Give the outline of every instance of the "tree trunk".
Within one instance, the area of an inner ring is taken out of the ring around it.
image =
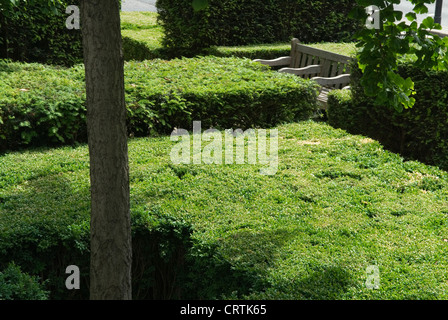
[[[90,160],[91,202],[90,248],[91,252],[90,279],[90,298],[94,300],[102,299],[106,300],[131,299],[131,265],[132,261],[129,198],[129,177],[125,102],[124,97],[124,72],[120,23],[119,0],[81,0],[81,27],[82,31],[86,80],[88,137]]]

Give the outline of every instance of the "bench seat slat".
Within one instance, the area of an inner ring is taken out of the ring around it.
[[[319,74],[321,70],[321,66],[319,65],[311,65],[306,67],[300,68],[283,68],[279,70],[278,71],[278,72],[285,73],[289,73],[294,74],[299,76],[306,75],[315,74]]]
[[[329,87],[337,85],[342,86],[342,87],[350,83],[350,74],[343,74],[338,76],[332,77],[314,77],[310,79],[314,80],[320,85],[325,87]]]
[[[252,61],[263,63],[262,64],[270,66],[279,66],[290,65],[291,59],[291,57],[289,56],[283,56],[285,57],[281,57],[274,59],[267,60],[261,59],[256,59]]]

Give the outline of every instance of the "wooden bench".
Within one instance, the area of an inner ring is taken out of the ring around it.
[[[352,58],[342,55],[307,46],[300,43],[298,39],[294,38],[291,43],[291,49],[290,56],[282,57],[270,60],[257,59],[253,60],[272,67],[283,66],[288,66],[277,70],[280,72],[295,74],[304,78],[310,78],[318,83],[321,87],[320,93],[318,97],[318,100],[322,109],[327,109],[328,91],[335,89],[349,89],[350,77],[350,65]]]

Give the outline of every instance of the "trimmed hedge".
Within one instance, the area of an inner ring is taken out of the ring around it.
[[[446,273],[448,262],[446,242],[448,172],[413,161],[405,161],[398,155],[384,150],[378,142],[363,136],[353,136],[323,123],[306,121],[277,127],[279,135],[278,170],[274,176],[260,175],[261,164],[225,164],[221,165],[173,164],[169,156],[175,143],[168,137],[132,139],[129,143],[129,155],[133,252],[133,298],[179,299],[322,300],[448,299]],[[84,145],[76,148],[68,147],[7,153],[0,156],[0,271],[13,259],[22,271],[47,281],[45,289],[51,292],[50,299],[87,298],[88,294],[89,253],[88,242],[90,201],[88,148]],[[81,290],[68,291],[65,287],[67,265],[78,265],[81,272]],[[381,290],[372,290],[366,287],[366,266],[378,265],[381,271]]]
[[[174,127],[190,129],[194,120],[201,120],[203,127],[232,128],[267,127],[282,123],[308,119],[317,108],[316,101],[317,87],[315,83],[292,75],[273,72],[267,67],[247,59],[207,57],[202,58],[176,59],[171,61],[157,60],[141,62],[129,62],[125,64],[125,85],[129,135],[169,134]],[[66,69],[57,68],[34,64],[24,64],[0,62],[0,84],[3,88],[0,94],[0,133],[1,149],[11,149],[27,145],[48,145],[86,141],[86,117],[84,79],[84,71],[81,65]]]
[[[354,0],[322,0],[309,2],[304,0],[273,0],[269,1],[251,0],[215,0],[201,1],[209,4],[200,10],[192,8],[196,1],[186,0],[158,0],[157,4],[159,20],[164,29],[165,35],[163,42],[164,47],[182,55],[195,54],[213,45],[226,46],[282,42],[289,42],[291,38],[295,37],[306,43],[327,41],[336,42],[344,40],[349,40],[359,25],[356,21],[347,18],[348,13],[356,4]]]
[[[421,70],[413,66],[412,62],[402,62],[398,71],[404,77],[411,77],[415,84],[416,95],[415,96],[416,102],[412,109],[406,109],[401,113],[382,106],[374,106],[373,100],[365,95],[359,81],[362,72],[357,68],[352,68],[352,97],[337,90],[329,95],[328,108],[328,120],[332,126],[344,129],[352,133],[367,135],[378,140],[392,151],[397,152],[406,157],[419,160],[429,164],[437,165],[444,169],[448,169],[448,105],[448,72],[444,71],[440,72]]]
[[[123,52],[125,61],[134,60],[140,61],[158,58],[168,58],[165,53],[161,44],[161,40],[163,36],[163,30],[157,23],[157,13],[153,12],[121,12],[121,30],[123,42]]]
[[[153,35],[152,31],[146,30],[135,32],[128,30],[122,30],[123,40],[123,52],[125,61],[140,61],[154,59],[173,59],[180,54],[166,49],[159,45],[155,44],[153,40],[147,39]],[[253,59],[272,59],[289,55],[291,46],[287,43],[252,45],[244,46],[213,46],[194,56],[202,56],[210,55],[218,57],[233,57]],[[186,54],[186,56],[193,56],[192,54]]]
[[[47,300],[48,296],[48,292],[45,291],[42,284],[37,277],[33,277],[21,271],[21,268],[14,263],[9,263],[7,267],[2,271],[0,273],[0,300]]]
[[[13,16],[9,17],[2,16],[0,11],[0,43],[2,43],[0,51],[0,58],[19,61],[36,62],[69,66],[82,62],[83,55],[80,30],[70,30],[66,28],[66,20],[68,16],[64,11],[68,5],[79,5],[79,0],[73,1],[63,0],[57,4],[58,15],[51,11],[42,11],[39,4],[30,4],[20,0]]]
[[[76,198],[72,203],[72,209],[67,209],[63,213],[57,212],[33,215],[25,214],[13,220],[10,215],[0,218],[0,268],[6,268],[0,275],[0,299],[47,299],[56,300],[89,299],[90,268],[89,229],[89,209],[84,205],[88,203],[88,190],[83,189],[80,197],[66,196]],[[232,270],[229,262],[223,262],[214,246],[206,243],[194,244],[192,237],[193,227],[184,220],[174,217],[156,209],[146,211],[132,211],[132,224],[133,261],[132,266],[132,295],[134,300],[147,299],[177,299],[181,298],[200,299],[215,299],[218,295],[236,290],[246,290],[241,285],[240,276]],[[69,275],[64,273],[68,265],[75,265],[80,268],[80,290],[68,290],[65,286],[65,280]],[[57,191],[58,195],[71,193],[63,188]],[[205,271],[200,268],[207,267],[206,275],[190,270]],[[214,282],[213,287],[207,283],[200,283],[206,279]],[[186,289],[192,289],[184,292],[180,290],[179,283]],[[3,279],[15,282],[2,284]],[[45,188],[57,187],[57,182]],[[238,282],[239,286],[232,285],[229,281]],[[36,275],[45,280],[42,284]],[[79,184],[73,181],[67,182],[72,185]],[[11,199],[2,199],[6,204]],[[50,212],[55,207],[51,204]],[[11,264],[12,260],[18,265]],[[39,201],[37,197],[32,201]]]
[[[0,270],[8,267],[12,261],[37,284],[37,274],[45,283],[39,286],[41,294],[49,292],[48,298],[52,300],[67,299],[88,299],[90,255],[89,247],[90,211],[89,170],[88,150],[85,145],[77,148],[68,147],[43,151],[27,151],[23,153],[10,153],[0,156],[0,211]],[[131,215],[133,254],[132,272],[133,288],[133,299],[217,299],[223,294],[248,293],[254,282],[249,271],[235,270],[231,263],[217,251],[218,242],[214,241],[199,241],[193,237],[193,225],[178,215],[178,211],[155,201],[146,202],[156,190],[162,191],[159,187],[153,188],[147,185],[153,173],[157,175],[157,186],[167,183],[170,188],[182,183],[179,172],[182,168],[165,161],[172,143],[167,136],[161,139],[153,138],[151,144],[135,139],[131,142],[130,154],[132,206]],[[65,286],[65,268],[71,264],[80,267],[80,290],[67,290]],[[37,292],[35,284],[22,288],[7,286],[3,288],[0,282],[0,294],[10,295],[12,289],[23,298]],[[27,184],[27,191],[16,193],[13,189],[22,184]],[[17,156],[23,160],[18,167]],[[177,192],[172,194],[173,199],[177,196]],[[13,269],[13,276],[19,272]]]

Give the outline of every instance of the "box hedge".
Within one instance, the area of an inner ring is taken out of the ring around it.
[[[405,156],[448,169],[448,120],[448,71],[431,71],[418,69],[410,62],[401,62],[399,72],[404,77],[411,77],[415,84],[416,96],[415,94],[416,103],[412,108],[406,109],[401,113],[383,106],[374,106],[373,100],[365,95],[359,81],[362,72],[357,68],[352,69],[352,85],[351,95],[338,90],[333,92],[329,95],[328,116],[329,123],[333,126],[347,130],[352,133],[368,135],[378,140],[388,148]]]
[[[446,277],[448,258],[446,245],[448,172],[413,161],[405,161],[398,155],[384,150],[378,142],[363,136],[354,136],[321,123],[305,121],[277,127],[279,135],[279,165],[277,173],[271,176],[259,174],[260,164],[229,164],[217,165],[173,164],[170,160],[170,151],[176,143],[168,137],[130,139],[129,156],[133,248],[133,299],[245,299],[254,300],[353,299],[446,299],[448,295]],[[49,299],[88,298],[89,277],[89,152],[86,145],[76,147],[48,148],[7,153],[0,156],[0,270],[4,270],[12,260],[27,274],[47,281],[44,289],[50,292]],[[81,289],[68,291],[65,287],[67,265],[77,265],[81,272]],[[379,265],[381,272],[381,290],[366,288],[366,266]]]
[[[7,270],[0,274],[0,298],[11,299],[24,299],[35,294],[52,300],[89,299],[89,281],[90,251],[89,246],[90,212],[89,171],[88,151],[85,146],[75,148],[65,147],[41,151],[13,152],[0,156],[0,237],[0,270]],[[160,189],[166,183],[180,191],[182,183],[177,171],[183,168],[167,165],[166,159],[172,142],[165,137],[161,139],[153,138],[150,144],[134,139],[130,148],[131,186],[132,199],[131,212],[133,259],[132,267],[133,299],[214,299],[233,292],[247,293],[253,285],[249,274],[235,269],[216,249],[216,241],[199,241],[192,236],[193,225],[181,217],[171,208],[152,201],[146,204],[150,194]],[[67,290],[65,280],[69,275],[64,272],[69,264],[80,267],[80,290]],[[15,285],[1,285],[1,279],[22,279]],[[147,182],[155,173],[158,180],[156,188],[148,187]],[[26,183],[25,192],[17,192],[16,187]],[[11,269],[12,262],[21,269]],[[173,200],[178,193],[172,193]],[[138,169],[141,165],[149,167]]]
[[[66,20],[69,16],[65,13],[67,5],[79,5],[79,0],[73,1],[62,0],[55,3],[57,12],[50,10],[41,8],[41,4],[37,1],[31,4],[21,0],[17,2],[17,7],[14,11],[14,15],[6,17],[0,12],[0,58],[16,60],[17,61],[36,62],[69,66],[82,62],[82,56],[83,56],[80,30],[73,29],[69,30],[66,26]]]
[[[305,119],[309,118],[317,108],[316,101],[317,88],[314,82],[290,75],[273,72],[267,67],[247,59],[204,57],[203,58],[177,59],[169,61],[155,60],[140,62],[129,62],[125,64],[125,84],[129,134],[136,136],[152,134],[169,134],[175,127],[190,129],[194,120],[201,120],[203,127],[232,128],[267,127],[282,123]],[[2,88],[0,95],[0,149],[9,149],[29,145],[48,145],[64,143],[86,142],[86,110],[85,103],[84,70],[81,65],[66,69],[33,64],[25,64],[0,62],[0,84]]]
[[[183,55],[200,52],[204,49],[213,45],[224,46],[230,46],[265,43],[288,42],[294,37],[299,38],[303,43],[312,42],[349,40],[358,26],[356,21],[347,18],[347,14],[357,4],[352,0],[340,0],[336,1],[322,0],[309,2],[304,0],[273,0],[269,1],[251,0],[210,0],[206,1],[176,0],[158,0],[157,4],[159,20],[164,29],[165,36],[163,40],[164,47]]]

